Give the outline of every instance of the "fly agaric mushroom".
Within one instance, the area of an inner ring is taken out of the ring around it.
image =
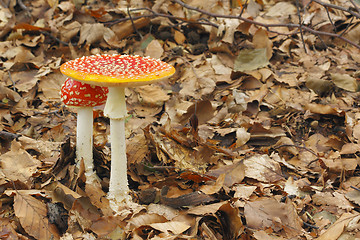
[[[127,115],[125,96],[125,87],[130,87],[148,84],[168,78],[175,73],[174,67],[166,63],[159,60],[146,57],[123,55],[93,55],[72,60],[61,65],[60,69],[63,74],[74,79],[90,84],[109,88],[109,92],[104,111],[105,116],[110,118],[111,163],[110,184],[108,196],[112,209],[116,211],[122,204],[127,202],[130,198],[128,194],[129,190],[127,176],[127,163],[125,137],[125,119]]]
[[[105,103],[107,98],[108,89],[98,86],[94,86],[67,78],[61,88],[61,100],[68,106],[77,108],[77,129],[76,152],[76,158],[79,165],[81,159],[83,159],[85,168],[85,174],[87,183],[92,183],[96,178],[93,168],[93,107],[101,105]]]

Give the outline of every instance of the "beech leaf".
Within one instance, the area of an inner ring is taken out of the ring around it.
[[[234,65],[234,71],[237,72],[250,71],[255,70],[259,68],[267,66],[269,63],[267,55],[267,49],[265,48],[258,48],[260,49],[256,49],[244,50],[240,51],[237,58],[236,59]]]
[[[44,203],[29,195],[17,192],[14,198],[14,207],[15,215],[19,218],[21,225],[27,233],[37,239],[49,239],[53,237],[57,239],[59,238],[58,234],[55,227],[49,223],[47,216],[47,209],[45,203]]]

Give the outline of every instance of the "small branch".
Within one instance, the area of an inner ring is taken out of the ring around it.
[[[64,45],[65,46],[69,46],[69,43],[65,42],[54,36],[49,33],[50,32],[45,31],[41,31],[39,32],[47,36],[60,43]]]
[[[307,50],[306,45],[304,40],[302,27],[303,25],[300,12],[299,0],[294,1],[296,2],[297,13],[298,15],[299,23],[300,27],[299,28],[301,39],[305,53],[307,53]]]
[[[336,5],[328,3],[323,2],[319,0],[313,0],[313,2],[315,2],[323,6],[336,9],[346,12],[360,19],[360,13],[357,13],[353,11],[348,8],[343,7]]]
[[[286,36],[292,35],[301,34],[305,31],[318,36],[327,36],[336,38],[340,39],[349,44],[359,49],[360,49],[360,45],[346,38],[341,35],[334,33],[326,32],[315,30],[310,27],[302,25],[300,20],[300,24],[296,24],[292,23],[284,24],[281,23],[277,24],[268,24],[259,22],[240,16],[227,15],[219,14],[215,14],[189,5],[185,3],[180,0],[171,0],[185,8],[195,11],[216,19],[218,18],[237,19],[257,26],[264,27],[267,31]],[[219,26],[215,23],[199,21],[190,20],[183,18],[177,17],[167,14],[157,13],[152,10],[148,8],[140,8],[129,10],[132,11],[146,10],[153,14],[148,14],[137,16],[128,17],[107,22],[102,23],[111,26],[118,23],[127,21],[131,20],[136,20],[142,18],[149,18],[162,17],[179,21],[185,23],[197,24],[202,25],[209,25],[218,28]],[[313,1],[323,5],[329,7],[335,8],[352,14],[355,16],[360,18],[360,14],[354,12],[345,8],[330,4],[324,4],[318,0],[313,0]],[[290,29],[297,29],[299,30],[289,33],[281,33],[270,29],[276,27],[282,27]]]
[[[182,6],[188,9],[196,11],[214,18],[225,18],[238,19],[255,25],[264,27],[268,30],[272,27],[279,27],[296,28],[304,30],[313,34],[319,35],[323,35],[338,38],[354,46],[359,49],[360,49],[360,45],[357,44],[348,39],[347,39],[342,36],[338,34],[319,31],[318,31],[306,26],[300,26],[300,24],[268,24],[262,23],[249,19],[239,16],[216,14],[194,7],[190,6],[186,4],[180,0],[172,0],[172,1],[177,3]],[[345,8],[330,4],[326,4],[326,6],[336,8],[345,11],[354,15],[355,16],[360,18],[360,14],[357,14],[354,12]],[[312,0],[315,2],[322,4],[322,2],[318,0]]]
[[[22,0],[17,0],[17,2],[21,9],[23,9],[31,19],[32,16],[31,13],[28,7],[24,4]]]
[[[16,91],[16,88],[15,83],[12,78],[10,70],[8,72],[9,79],[12,83],[13,87],[13,91],[17,92]]]
[[[240,11],[239,17],[241,17],[243,14],[246,7],[248,3],[248,0],[246,0],[244,4],[241,9],[241,13]]]
[[[353,186],[349,186],[352,188],[358,191],[360,191],[360,188]]]
[[[360,14],[360,9],[356,3],[352,0],[350,0],[350,1],[359,14]]]
[[[133,16],[132,19],[135,20],[142,18],[148,18],[163,17],[165,18],[177,20],[183,22],[194,24],[203,25],[207,25],[212,26],[217,28],[219,27],[218,25],[207,21],[205,22],[197,22],[193,20],[188,20],[183,18],[177,17],[171,15],[158,13],[154,12],[153,14],[148,14],[137,16]],[[110,25],[110,26],[114,25],[118,23],[125,22],[130,20],[130,17],[125,17],[127,18],[118,19],[113,21],[103,22],[103,24]],[[130,11],[143,10],[147,10],[151,12],[153,12],[152,10],[145,8],[140,8],[138,9],[134,9]]]
[[[142,39],[143,37],[139,31],[137,29],[134,22],[132,17],[130,11],[129,7],[127,7],[127,10],[130,20],[131,21],[134,32],[136,32],[137,35]]]
[[[331,18],[330,13],[328,7],[324,6],[325,9],[329,20],[331,24],[333,27],[333,31],[336,32],[336,27]]]
[[[274,150],[284,147],[294,147],[296,148],[305,150],[317,157],[319,156],[312,150],[306,147],[296,145],[292,144],[283,144],[278,146],[273,147]]]

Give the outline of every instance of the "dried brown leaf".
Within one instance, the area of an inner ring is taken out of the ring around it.
[[[220,211],[226,214],[228,221],[229,226],[226,226],[227,230],[228,229],[227,233],[230,238],[233,239],[238,239],[240,235],[244,232],[244,227],[241,218],[239,208],[235,207],[234,207],[228,202],[220,207],[219,210]]]
[[[80,33],[80,38],[78,44],[83,44],[85,41],[87,45],[90,45],[94,43],[99,42],[103,39],[105,31],[106,31],[104,25],[100,23],[90,24],[92,23],[85,23],[81,26]]]
[[[234,163],[231,165],[226,165],[210,171],[206,175],[218,177],[223,174],[225,174],[225,178],[224,183],[225,186],[229,187],[235,184],[240,183],[244,179],[245,175],[245,169],[244,162],[241,160],[234,160]]]
[[[11,151],[9,151],[4,154],[0,155],[1,168],[6,177],[14,181],[19,180],[25,183],[29,181],[31,176],[36,172],[38,167],[41,165],[39,161],[32,157],[29,153],[22,149],[20,143],[13,141],[11,147]]]
[[[253,202],[247,202],[244,208],[244,212],[248,227],[256,229],[265,229],[270,227],[276,232],[277,232],[283,229],[286,233],[288,238],[294,237],[301,233],[302,226],[302,222],[297,213],[294,207],[291,202],[285,203],[280,203],[274,199],[262,198],[258,200]]]
[[[346,74],[342,74],[334,73],[332,75],[331,73],[331,78],[335,85],[338,87],[351,92],[355,92],[358,91],[359,87],[358,81],[354,78]]]
[[[353,190],[355,191],[350,191],[345,194],[345,197],[350,201],[360,206],[360,191],[358,190]]]
[[[225,173],[223,174],[221,174],[217,179],[215,183],[211,185],[209,184],[201,186],[200,190],[204,193],[210,195],[219,192],[221,189],[223,187],[226,175]]]
[[[150,213],[152,214],[147,213],[145,214],[141,214],[132,218],[128,221],[128,225],[129,229],[135,229],[140,227],[143,226],[156,223],[163,223],[167,221],[167,219],[163,216],[159,216],[161,215]]]
[[[316,239],[319,240],[337,240],[339,237],[343,232],[346,226],[356,215],[349,213],[343,213],[340,218],[333,224],[323,233]]]
[[[245,176],[251,178],[264,182],[275,182],[284,179],[282,175],[281,168],[279,163],[275,161],[267,155],[258,155],[245,159],[244,160],[245,172]]]
[[[159,59],[160,59],[162,55],[164,52],[164,50],[162,46],[158,40],[152,40],[148,45],[145,50],[145,56],[148,56],[152,58]]]
[[[262,28],[259,28],[255,33],[253,37],[253,43],[255,47],[255,48],[259,49],[264,48],[266,49],[266,56],[269,61],[272,56],[272,50],[273,44],[271,40],[269,39],[267,31]]]
[[[169,231],[175,234],[181,234],[192,226],[187,223],[178,221],[167,221],[169,222],[159,223],[155,223],[149,224],[151,227],[155,229],[165,233]]]
[[[336,192],[330,193],[332,192],[315,192],[317,193],[312,196],[313,203],[319,205],[337,206],[338,207],[347,211],[349,211],[353,209],[354,207],[345,197],[343,194]]]
[[[161,106],[170,98],[168,94],[158,85],[147,85],[139,87],[138,86],[135,90],[139,95],[138,97],[141,104],[152,106]]]
[[[341,110],[334,106],[328,105],[319,104],[315,103],[307,103],[304,108],[307,110],[308,110],[313,113],[322,114],[326,114],[340,116],[344,115],[344,111]]]
[[[0,218],[0,237],[1,239],[12,240],[17,240],[18,238],[17,234],[15,230],[10,221],[6,218]]]
[[[59,239],[59,236],[55,227],[55,226],[50,224],[47,218],[47,209],[44,203],[29,195],[17,192],[14,198],[14,208],[15,214],[19,219],[22,226],[28,234],[32,236],[37,239],[48,239],[52,238]]]
[[[219,209],[219,208],[225,204],[227,203],[225,202],[218,202],[220,203],[215,203],[206,205],[202,205],[190,208],[187,212],[187,214],[200,215],[198,216],[204,215],[215,214]]]

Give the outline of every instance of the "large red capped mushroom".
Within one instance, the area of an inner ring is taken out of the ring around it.
[[[124,120],[127,114],[124,89],[127,87],[149,84],[169,77],[175,73],[175,69],[170,65],[159,60],[146,57],[123,55],[94,55],[76,59],[65,63],[60,68],[61,72],[67,76],[80,81],[94,85],[109,87],[108,98],[105,105],[104,114],[110,118],[111,164],[111,171],[110,184],[108,196],[112,208],[116,211],[125,203],[130,200],[127,176],[127,164],[125,140],[125,124]]]
[[[81,158],[84,162],[86,180],[89,184],[97,178],[93,170],[93,107],[105,104],[107,97],[108,89],[103,87],[95,86],[84,83],[68,78],[61,87],[61,99],[67,107],[77,107],[77,130],[76,151],[77,161],[79,165]]]

